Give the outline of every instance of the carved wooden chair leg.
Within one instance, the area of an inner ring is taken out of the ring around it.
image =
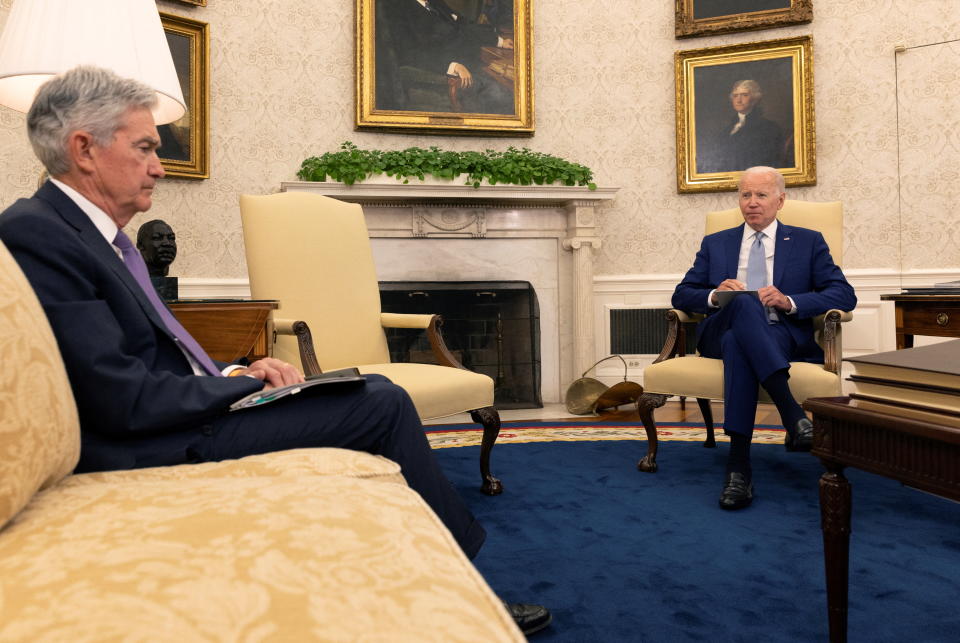
[[[709,399],[701,398],[697,398],[697,402],[703,416],[707,432],[707,436],[703,446],[707,448],[715,448],[716,446],[712,409]]]
[[[647,454],[637,464],[639,471],[653,473],[657,471],[656,457],[658,446],[658,442],[655,422],[653,416],[654,409],[664,405],[668,396],[659,394],[643,393],[637,401],[638,413],[645,428],[648,446]]]
[[[490,468],[490,458],[492,449],[500,431],[501,425],[499,413],[494,407],[490,406],[470,411],[472,419],[483,426],[483,433],[480,457],[480,468],[482,479],[481,491],[488,495],[500,495],[503,490],[501,481],[492,475]]]

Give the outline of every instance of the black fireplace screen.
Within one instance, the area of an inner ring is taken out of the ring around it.
[[[535,291],[529,282],[521,281],[478,282],[380,282],[381,307],[384,312],[440,315],[443,319],[441,332],[448,348],[466,368],[490,376],[495,382],[495,406],[499,409],[542,408],[541,385],[539,307]],[[387,336],[392,362],[435,363],[429,344],[423,331],[415,329],[387,329]]]

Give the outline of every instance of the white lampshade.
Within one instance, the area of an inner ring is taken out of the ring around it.
[[[39,86],[51,77],[82,64],[111,69],[120,76],[134,78],[155,89],[160,100],[153,113],[157,125],[178,120],[186,111],[182,92],[156,5],[154,0],[15,0],[0,39],[0,103],[22,112],[28,111]]]

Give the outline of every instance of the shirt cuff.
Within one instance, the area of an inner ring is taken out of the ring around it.
[[[235,364],[231,364],[224,368],[221,372],[223,376],[228,377],[235,371],[245,368],[243,366]]]
[[[713,295],[716,291],[716,289],[712,289],[714,290],[711,290],[707,297],[707,307],[711,309],[719,308],[721,306],[717,305],[712,304],[712,297]]]
[[[797,307],[794,301],[791,296],[786,296],[791,305],[791,309],[788,311],[786,311],[786,314],[791,315],[793,315],[797,313]]]

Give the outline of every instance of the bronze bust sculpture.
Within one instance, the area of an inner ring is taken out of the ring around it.
[[[176,236],[171,227],[163,220],[155,219],[143,223],[138,231],[136,246],[141,253],[145,262],[153,284],[161,298],[167,300],[175,300],[178,296],[177,277],[168,277],[169,267],[174,260],[177,253]]]

